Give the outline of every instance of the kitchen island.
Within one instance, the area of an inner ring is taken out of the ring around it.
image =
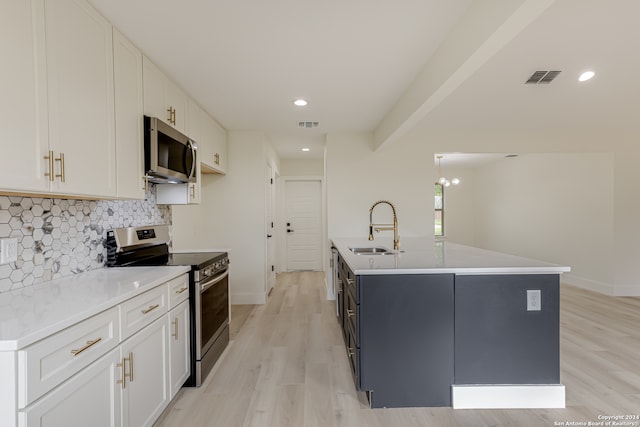
[[[559,339],[559,276],[570,268],[549,263],[426,238],[404,238],[400,250],[393,250],[393,242],[388,239],[369,240],[353,238],[337,238],[331,240],[337,252],[335,260],[338,317],[342,330],[356,388],[365,391],[372,407],[451,406],[455,408],[556,408],[565,406],[564,386],[560,382]]]

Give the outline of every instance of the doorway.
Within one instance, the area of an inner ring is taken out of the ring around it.
[[[317,178],[307,179],[290,179],[286,181],[285,186],[286,260],[287,271],[300,271],[304,270],[321,271],[322,267],[322,180]]]

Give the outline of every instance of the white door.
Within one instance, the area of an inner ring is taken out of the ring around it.
[[[306,270],[318,271],[322,270],[322,216],[321,181],[316,179],[308,180],[290,180],[286,182],[286,233],[287,255],[287,271]]]
[[[49,191],[49,180],[44,174],[49,172],[49,162],[44,159],[48,149],[48,137],[46,99],[46,76],[44,70],[44,52],[35,50],[35,46],[42,43],[43,35],[37,29],[36,17],[32,15],[34,1],[12,0],[3,2],[0,17],[0,57],[4,59],[0,71],[0,91],[2,98],[0,105],[0,142],[2,146],[2,153],[0,157],[0,188],[7,189]],[[38,61],[42,62],[37,68]]]
[[[167,325],[166,317],[162,317],[125,341],[121,346],[121,357],[126,358],[125,370],[128,375],[126,384],[122,391],[122,405],[124,426],[150,427],[161,414],[169,402],[168,368]]]
[[[46,41],[50,148],[58,159],[54,163],[57,174],[64,175],[53,183],[54,191],[69,194],[101,196],[116,196],[115,159],[115,138],[112,25],[87,3],[73,0],[58,0],[45,2]]]
[[[117,185],[117,196],[121,198],[144,199],[144,171],[143,110],[142,53],[119,32],[114,29],[113,36],[114,62],[115,114]]]
[[[169,324],[170,370],[170,400],[174,397],[188,378],[190,374],[190,343],[189,304],[189,300],[183,302],[169,312]]]
[[[275,240],[274,217],[275,176],[271,165],[267,163],[266,172],[266,192],[265,196],[266,212],[266,219],[265,230],[266,228],[267,259],[266,266],[267,270],[266,274],[267,278],[267,293],[270,292],[275,284]]]

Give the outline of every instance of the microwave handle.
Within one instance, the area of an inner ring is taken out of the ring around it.
[[[190,140],[188,140],[187,145],[188,149],[190,149],[192,153],[193,162],[192,165],[191,170],[189,174],[189,179],[193,178],[196,170],[197,161],[196,157],[197,153],[197,145],[194,141]]]

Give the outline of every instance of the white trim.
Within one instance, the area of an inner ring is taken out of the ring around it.
[[[266,293],[233,293],[230,295],[231,305],[261,305],[266,303]]]
[[[452,385],[452,409],[516,409],[549,408],[565,408],[565,386],[561,384],[553,385]]]
[[[561,279],[561,282],[584,289],[590,290],[596,292],[607,295],[612,296],[614,295],[615,287],[610,284],[596,281],[582,277],[574,275],[575,274],[564,274]],[[640,291],[640,288],[637,289]]]

